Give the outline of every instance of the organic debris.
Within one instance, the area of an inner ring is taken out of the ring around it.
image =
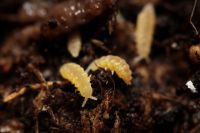
[[[77,133],[81,132],[90,133],[119,133],[121,132],[126,133],[133,132],[140,133],[144,132],[167,133],[198,133],[200,120],[200,83],[199,50],[200,38],[198,33],[200,20],[199,13],[196,9],[199,7],[200,1],[179,0],[33,0],[29,1],[25,0],[1,0],[0,9],[0,118],[0,132],[23,133],[66,133],[64,132]],[[91,71],[86,72],[85,70],[92,62],[96,71],[92,71],[93,67],[89,67]],[[140,59],[137,63],[135,62],[138,56]],[[70,48],[66,49],[66,42]],[[75,37],[75,43],[72,41]],[[86,105],[83,101],[87,101]]]

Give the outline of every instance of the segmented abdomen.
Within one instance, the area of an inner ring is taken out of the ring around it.
[[[136,28],[136,44],[137,52],[140,58],[143,59],[148,59],[149,55],[151,51],[151,48],[153,40],[154,31],[155,29],[156,17],[154,9],[154,6],[150,3],[148,4],[147,4],[139,14],[137,19]]]
[[[89,66],[86,71],[89,72],[87,71],[92,70],[94,71],[98,69],[98,67],[111,70],[112,71],[116,72],[116,73],[126,84],[130,85],[132,80],[132,71],[131,71],[129,66],[124,59],[123,59],[118,56],[111,55],[107,55],[93,61]]]
[[[88,99],[89,98],[94,100],[98,100],[96,98],[92,96],[92,90],[93,92],[91,85],[89,76],[87,74],[81,66],[77,64],[73,63],[67,63],[62,66],[61,65],[60,72],[61,76],[66,79],[70,81],[71,83],[75,85],[75,86],[78,90],[80,92],[81,96],[83,96],[85,99],[82,105],[83,106],[85,105]]]

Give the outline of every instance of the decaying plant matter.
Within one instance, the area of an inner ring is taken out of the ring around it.
[[[37,15],[41,15],[40,14],[33,14],[29,15],[25,14],[21,15],[26,18],[21,18],[20,12],[18,17],[15,18],[21,20],[27,19],[25,20],[35,19],[34,24],[32,24],[26,27],[19,31],[17,31],[10,35],[5,41],[1,50],[0,62],[4,62],[0,64],[2,67],[6,65],[12,66],[12,63],[19,62],[13,57],[19,57],[26,56],[26,52],[24,56],[23,52],[19,54],[16,50],[17,49],[21,49],[21,47],[25,47],[28,44],[33,41],[38,41],[43,38],[50,39],[50,40],[54,38],[55,39],[59,37],[64,35],[67,36],[66,34],[83,25],[86,24],[94,19],[99,16],[106,13],[107,12],[112,12],[114,10],[113,8],[116,2],[115,0],[99,0],[95,1],[95,0],[90,1],[84,0],[80,0],[76,1],[72,0],[67,0],[69,1],[62,1],[58,3],[54,4],[49,4],[48,9],[43,8],[45,13],[46,14],[42,16],[42,19],[38,19]],[[34,13],[37,13],[37,9],[29,7],[31,8],[26,12],[30,11]],[[30,6],[39,6],[37,5],[33,5],[29,2]],[[4,57],[5,58],[11,62],[5,61]],[[113,13],[110,13],[107,15],[111,14]],[[7,53],[11,53],[11,55],[9,54]]]
[[[200,38],[198,34],[200,18],[197,8],[199,4],[198,0],[193,1],[185,0],[179,1],[165,0],[48,0],[1,0],[0,9],[0,110],[0,132],[37,133],[47,132],[54,133],[66,132],[85,133],[105,133],[153,132],[158,133],[163,132],[172,133],[198,133],[200,120],[199,114],[200,106],[200,83],[199,50]]]
[[[17,89],[17,92],[14,92],[7,96],[3,99],[3,102],[9,102],[22,95],[26,93],[25,92],[29,91],[27,90],[29,89],[36,90],[40,90],[46,88],[47,86],[50,87],[54,85],[55,86],[62,86],[68,83],[69,82],[64,82],[58,81],[54,82],[51,81],[44,83],[38,83],[29,85],[26,87],[24,87]]]

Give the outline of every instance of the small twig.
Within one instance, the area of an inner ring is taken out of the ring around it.
[[[197,3],[197,0],[194,0],[194,4],[192,10],[190,17],[190,23],[194,29],[197,36],[199,33],[196,27],[192,21],[192,17],[193,18],[196,7]]]
[[[9,95],[3,99],[3,102],[8,102],[14,99],[19,96],[24,94],[27,90],[27,88],[26,87],[22,87],[21,89],[20,87],[20,90],[16,92],[14,92]]]
[[[3,103],[4,101],[5,103],[11,101],[20,96],[24,94],[28,91],[29,88],[33,90],[37,90],[46,89],[47,85],[49,87],[51,87],[55,85],[62,86],[68,83],[69,82],[54,81],[56,82],[50,81],[45,82],[47,83],[37,83],[29,85],[25,87],[20,88],[18,89],[19,91],[11,93],[11,94],[7,96],[3,99]]]
[[[39,123],[38,116],[36,116],[36,122],[35,129],[35,133],[39,133]]]
[[[96,47],[100,48],[105,51],[109,53],[111,53],[110,49],[105,46],[104,42],[103,42],[100,40],[95,39],[91,39],[92,45],[93,43]]]
[[[172,102],[176,104],[183,105],[181,106],[186,106],[186,108],[188,104],[190,104],[185,101],[178,99],[174,99],[173,97],[169,97],[155,92],[155,93],[152,94],[152,97],[156,100],[164,100]]]
[[[39,69],[35,68],[36,67],[32,65],[34,64],[28,64],[28,67],[35,75],[40,81],[41,83],[45,83],[46,85],[46,89],[48,89],[48,86],[45,79],[43,75],[40,71]]]

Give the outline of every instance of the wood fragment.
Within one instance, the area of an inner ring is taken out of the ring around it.
[[[14,92],[9,95],[3,99],[3,102],[8,102],[20,96],[21,95],[23,95],[27,90],[27,88],[26,87],[22,87],[21,89],[20,87],[20,90],[16,92]]]
[[[4,98],[3,101],[5,103],[9,102],[24,94],[28,91],[29,88],[33,90],[37,90],[46,89],[46,86],[51,87],[55,85],[62,86],[68,83],[69,82],[64,81],[66,82],[58,81],[54,81],[56,82],[50,81],[48,81],[44,83],[37,83],[29,85],[25,87],[20,87],[22,88],[17,89],[18,91],[12,93]]]
[[[95,45],[97,47],[109,53],[111,52],[105,45],[103,41],[95,39],[91,39],[91,43]]]

